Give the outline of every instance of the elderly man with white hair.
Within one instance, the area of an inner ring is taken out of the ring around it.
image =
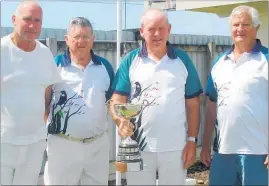
[[[268,48],[264,47],[256,37],[259,26],[261,24],[257,10],[251,7],[245,6],[239,6],[234,9],[230,15],[231,35],[234,44],[232,48],[217,58],[214,62],[208,82],[206,93],[215,109],[211,109],[213,116],[217,114],[218,126],[218,152],[214,154],[213,160],[211,164],[210,179],[210,185],[268,185],[268,94]]]
[[[196,145],[199,127],[199,96],[202,92],[201,84],[196,70],[192,62],[187,53],[182,50],[175,48],[167,42],[170,33],[171,27],[166,13],[157,9],[149,9],[142,15],[141,20],[140,34],[144,40],[143,45],[139,48],[132,51],[124,58],[116,74],[112,88],[114,92],[111,100],[112,104],[129,102],[134,103],[144,104],[142,112],[137,119],[130,121],[136,125],[138,129],[133,132],[133,127],[127,122],[116,115],[112,107],[110,107],[110,111],[118,127],[119,134],[122,136],[131,136],[138,142],[144,164],[143,171],[133,172],[129,171],[126,176],[128,185],[156,185],[156,171],[158,171],[158,185],[184,185],[186,180],[186,170],[195,162],[196,154]]]
[[[50,92],[50,85],[58,82],[61,80],[51,52],[48,48],[37,40],[41,32],[42,20],[42,9],[36,1],[24,1],[18,5],[16,11],[12,17],[12,21],[14,26],[14,31],[9,35],[1,38],[1,185],[36,185],[38,180],[38,176],[40,172],[43,155],[46,145],[46,129],[44,120],[45,106],[45,91]]]

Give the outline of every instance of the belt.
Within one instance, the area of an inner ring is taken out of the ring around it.
[[[89,143],[102,136],[105,132],[104,130],[102,133],[101,131],[101,133],[89,138],[76,138],[69,136],[66,135],[62,133],[56,134],[59,136],[63,138],[71,141],[75,141],[83,143]]]

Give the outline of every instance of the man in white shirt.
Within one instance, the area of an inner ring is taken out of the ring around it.
[[[212,134],[211,130],[214,118],[217,114],[218,125],[217,123],[218,151],[214,154],[210,169],[209,185],[268,185],[268,122],[268,48],[262,46],[260,40],[256,38],[260,23],[259,15],[257,10],[251,7],[245,6],[239,6],[234,9],[230,15],[231,33],[231,37],[234,43],[231,49],[218,57],[215,61],[212,68],[208,82],[206,93],[210,100],[211,114],[212,118],[205,119],[210,122],[206,127],[208,131],[208,136]],[[209,163],[206,159],[210,158],[202,158]]]
[[[60,81],[60,77],[58,73],[57,68],[53,60],[53,56],[50,50],[36,39],[40,36],[42,21],[42,8],[34,1],[26,1],[19,4],[12,18],[14,29],[13,33],[5,37],[1,38],[1,185],[24,185],[22,184],[32,185],[37,184],[42,162],[43,155],[46,145],[46,129],[44,121],[45,105],[45,90],[49,91],[49,86]]]
[[[62,54],[56,56],[55,60],[60,70],[60,74],[65,83],[60,83],[52,87],[52,96],[47,95],[45,100],[51,100],[48,122],[48,145],[47,150],[48,160],[45,167],[45,185],[78,185],[80,181],[80,185],[107,185],[109,173],[109,141],[107,131],[107,112],[106,101],[110,99],[111,95],[110,87],[114,76],[114,72],[110,63],[105,59],[96,55],[92,50],[93,43],[95,38],[91,23],[86,18],[78,17],[71,20],[65,38],[68,49]]]
[[[156,185],[156,171],[158,171],[158,181],[159,185],[184,185],[186,178],[186,169],[192,165],[195,161],[196,155],[196,143],[199,127],[199,96],[202,92],[201,84],[196,70],[192,62],[187,53],[179,49],[174,48],[168,43],[167,43],[171,28],[167,16],[163,11],[156,9],[150,9],[145,12],[141,18],[141,22],[140,33],[144,40],[142,47],[132,51],[124,58],[116,74],[112,89],[114,92],[110,104],[129,102],[143,104],[143,111],[139,118],[131,121],[139,128],[134,132],[133,139],[137,140],[144,164],[143,170],[136,172],[127,172],[127,181],[128,185]],[[112,105],[110,111],[118,127],[120,136],[131,136],[133,133],[133,128],[123,119],[116,115]]]

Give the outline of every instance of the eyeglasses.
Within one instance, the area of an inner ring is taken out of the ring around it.
[[[70,36],[73,40],[78,41],[81,39],[82,40],[86,41],[90,41],[92,38],[92,36],[85,35],[81,36],[82,35],[77,35],[73,37],[71,36]]]

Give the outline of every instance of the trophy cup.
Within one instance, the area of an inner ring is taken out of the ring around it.
[[[116,169],[121,172],[132,171],[139,171],[143,170],[143,163],[139,150],[138,143],[134,140],[131,139],[131,137],[125,137],[127,138],[122,138],[122,139],[119,145],[119,148],[117,156]],[[140,104],[135,104],[128,103],[124,104],[116,104],[114,105],[115,111],[117,115],[126,119],[130,122],[130,120],[140,114],[140,113],[142,109],[142,105]]]

